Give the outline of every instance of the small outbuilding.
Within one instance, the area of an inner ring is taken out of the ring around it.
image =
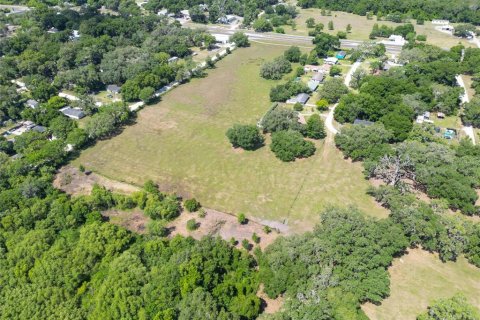
[[[173,63],[176,63],[179,59],[179,57],[175,56],[171,57],[166,61],[170,64]]]
[[[346,56],[346,52],[344,51],[340,51],[336,54],[336,58],[340,60],[343,60]]]
[[[114,84],[112,84],[107,86],[107,91],[111,93],[116,94],[120,93],[121,89],[122,88]]]

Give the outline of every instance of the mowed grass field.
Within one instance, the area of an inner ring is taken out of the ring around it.
[[[254,124],[270,107],[269,90],[277,82],[260,79],[259,70],[262,63],[283,53],[284,47],[255,44],[249,48],[237,50],[217,64],[216,69],[210,71],[206,78],[194,80],[171,91],[157,105],[149,106],[139,112],[136,124],[128,127],[119,135],[109,140],[99,142],[93,147],[83,152],[74,164],[82,164],[98,173],[114,179],[140,185],[150,178],[158,183],[163,191],[177,193],[185,197],[195,197],[206,207],[234,214],[241,212],[261,219],[276,220],[303,229],[313,225],[317,220],[319,211],[327,205],[356,205],[370,215],[377,217],[386,217],[387,211],[377,205],[365,192],[370,183],[363,178],[361,163],[348,163],[330,140],[317,142],[317,152],[313,157],[285,164],[276,158],[267,145],[255,151],[234,150],[225,136],[225,131],[235,123]]]
[[[299,9],[299,14],[295,20],[296,24],[296,30],[292,30],[288,25],[284,27],[286,34],[307,35],[309,30],[306,26],[306,20],[311,17],[315,18],[316,23],[323,23],[325,27],[324,32],[336,35],[338,31],[345,31],[348,24],[352,26],[351,33],[348,34],[347,39],[358,40],[368,40],[374,24],[385,25],[393,28],[403,24],[386,21],[377,21],[375,15],[372,20],[368,20],[366,17],[344,12],[332,11],[331,16],[321,16],[321,9],[313,8],[308,9]],[[428,21],[423,25],[417,25],[415,20],[410,21],[414,26],[417,34],[422,34],[427,36],[427,42],[434,45],[444,48],[449,48],[460,43],[467,47],[475,47],[465,39],[460,39],[444,33],[435,30],[435,26]],[[332,21],[334,25],[334,30],[328,30],[328,21]]]
[[[454,262],[442,263],[437,254],[432,254],[420,249],[413,249],[406,255],[394,261],[393,265],[389,270],[391,277],[391,295],[378,306],[367,304],[362,307],[371,320],[414,320],[418,314],[424,312],[436,300],[450,297],[459,292],[463,293],[471,304],[480,309],[480,272],[463,257]]]

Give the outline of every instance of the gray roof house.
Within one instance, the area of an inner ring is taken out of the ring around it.
[[[83,118],[84,116],[85,118],[85,114],[83,110],[77,108],[73,108],[69,106],[68,106],[58,110],[61,112],[66,116],[70,118],[78,120]]]
[[[295,99],[297,103],[305,104],[308,100],[311,97],[307,94],[305,93],[301,93],[297,95]]]
[[[359,125],[370,126],[374,124],[375,123],[367,120],[355,119],[354,123],[352,124],[357,125]]]
[[[26,101],[27,106],[28,106],[33,109],[35,109],[39,104],[39,102],[35,100],[31,99],[30,99]]]
[[[46,127],[39,125],[35,125],[31,130],[41,133],[45,132],[47,129]]]
[[[318,87],[319,86],[319,82],[318,81],[310,80],[307,85],[311,91],[315,91]]]
[[[323,73],[315,73],[311,79],[311,80],[319,82],[322,82],[324,80],[325,76]]]
[[[107,90],[108,92],[117,94],[120,93],[121,89],[120,87],[114,84],[112,84],[107,86]]]

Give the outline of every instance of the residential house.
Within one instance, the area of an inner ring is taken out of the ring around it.
[[[373,122],[366,120],[359,119],[355,119],[353,124],[356,125],[360,125],[369,126],[374,125],[374,122]]]
[[[30,100],[27,100],[26,105],[31,108],[34,109],[37,107],[38,107],[39,103],[38,101],[32,99],[28,99]]]
[[[315,81],[319,83],[323,82],[324,78],[325,78],[325,74],[322,72],[317,72],[319,73],[315,73],[310,80]]]
[[[294,100],[295,100],[295,103],[301,103],[303,106],[309,100],[310,96],[308,94],[304,93],[301,93],[297,95]]]
[[[159,11],[158,10],[157,15],[162,16],[167,16],[168,12],[168,11],[167,9],[163,9]]]
[[[318,88],[319,84],[319,82],[312,80],[310,80],[307,84],[308,88],[312,91],[314,91]]]
[[[446,118],[445,117],[445,114],[441,112],[438,112],[437,114],[437,118],[442,119]]]
[[[307,72],[319,72],[321,70],[321,66],[315,65],[305,65],[304,67],[304,71]]]
[[[337,64],[338,62],[338,58],[334,57],[329,57],[324,60],[326,64],[333,65]]]
[[[390,35],[390,37],[386,40],[381,41],[380,43],[391,45],[395,45],[402,46],[406,44],[408,42],[400,35]]]
[[[121,89],[122,88],[114,84],[112,84],[107,86],[107,90],[109,93],[116,94],[120,93]]]
[[[85,114],[83,110],[79,108],[73,108],[69,106],[68,106],[58,110],[66,116],[72,119],[78,120],[84,118],[85,116]]]
[[[449,20],[437,19],[433,19],[432,22],[432,24],[439,25],[448,25],[450,23]]]
[[[51,27],[47,32],[51,34],[54,34],[59,32],[59,30],[57,28],[53,27]]]
[[[227,44],[229,41],[229,35],[219,34],[211,34],[215,37],[216,43],[225,44]]]
[[[217,20],[218,23],[227,24],[232,24],[238,20],[237,16],[233,15],[225,15]]]

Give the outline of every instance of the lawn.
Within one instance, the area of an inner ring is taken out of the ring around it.
[[[268,145],[255,151],[247,152],[233,149],[225,136],[225,131],[235,123],[256,123],[271,105],[268,95],[270,89],[276,82],[259,78],[259,66],[267,59],[271,59],[283,53],[283,47],[256,44],[247,49],[239,49],[224,59],[203,79],[196,79],[167,93],[159,104],[144,109],[139,113],[136,124],[126,128],[121,134],[109,140],[99,142],[93,147],[85,151],[75,162],[110,178],[140,185],[148,179],[156,181],[164,191],[175,192],[185,197],[195,197],[206,207],[230,213],[244,212],[248,216],[279,221],[288,221],[291,226],[310,227],[317,221],[319,211],[327,205],[355,205],[374,217],[386,217],[387,211],[376,205],[373,199],[365,193],[369,183],[363,178],[361,163],[348,163],[330,141],[317,143],[317,152],[313,157],[290,163],[280,162],[269,149]]]
[[[393,320],[414,320],[418,314],[424,312],[433,301],[443,298],[448,298],[459,292],[463,293],[471,304],[480,309],[480,273],[478,269],[462,258],[455,262],[442,263],[437,255],[432,254],[420,249],[413,249],[410,253],[395,261],[389,271],[391,276],[391,295],[378,306],[367,304],[362,307],[371,320],[380,320],[384,319]]]
[[[288,25],[284,27],[286,34],[307,35],[308,31],[305,22],[308,18],[313,17],[317,23],[321,22],[325,25],[324,32],[336,35],[338,31],[345,31],[348,24],[352,25],[352,29],[347,38],[354,40],[368,40],[372,28],[375,23],[386,25],[391,27],[395,27],[402,24],[386,21],[377,21],[376,17],[369,21],[366,17],[344,12],[339,12],[333,11],[331,16],[321,16],[321,10],[316,8],[302,9],[299,8],[299,14],[295,20],[296,24],[296,30],[292,30]],[[415,21],[410,21],[414,24],[417,34],[422,34],[427,36],[427,42],[441,47],[450,48],[460,42],[467,47],[473,47],[474,45],[463,39],[459,39],[450,35],[435,30],[435,26],[426,21],[424,25],[416,25]],[[328,21],[332,21],[334,25],[334,30],[328,30]]]

